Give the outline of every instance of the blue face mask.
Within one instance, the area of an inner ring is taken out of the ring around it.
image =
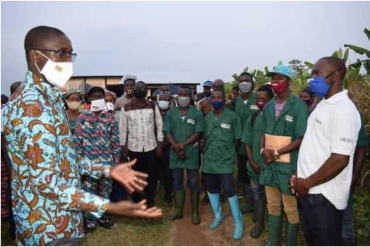
[[[213,92],[208,91],[206,92],[204,92],[204,96],[208,98],[211,97],[211,93]]]
[[[211,101],[212,106],[215,110],[219,110],[220,109],[224,106],[224,101]]]
[[[326,84],[326,79],[331,76],[334,72],[334,71],[324,78],[324,76],[314,77],[309,83],[311,89],[314,94],[320,98],[324,97],[329,91],[331,87],[331,85],[327,83]]]

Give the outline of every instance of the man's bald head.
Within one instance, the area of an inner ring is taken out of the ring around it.
[[[29,56],[29,52],[33,49],[43,47],[45,42],[56,37],[57,36],[66,36],[62,31],[56,28],[45,26],[39,26],[30,30],[27,34],[25,38],[24,46],[27,60],[28,60]]]
[[[224,81],[221,79],[218,79],[214,80],[214,81],[212,85],[213,90],[214,89],[218,89],[223,90],[224,88]]]
[[[340,72],[339,73],[340,79],[343,80],[346,74],[346,66],[344,60],[339,58],[333,57],[324,57],[318,60],[320,61],[324,61],[328,64],[327,65],[331,67],[331,70]]]

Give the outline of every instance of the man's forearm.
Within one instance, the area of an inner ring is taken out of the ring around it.
[[[246,144],[245,147],[245,149],[248,159],[251,163],[255,163],[253,158],[252,151],[252,150],[249,144]]]
[[[366,152],[367,146],[357,146],[356,149],[354,156],[354,161],[353,165],[354,165],[353,169],[352,184],[356,184],[359,177],[363,168],[365,161],[366,156]]]
[[[197,133],[193,134],[189,139],[182,143],[182,144],[185,149],[185,145],[186,146],[197,141],[199,139],[200,135],[200,134],[198,131]]]
[[[290,153],[298,149],[300,146],[303,139],[303,137],[300,137],[288,145],[283,148],[282,148],[279,150],[278,151],[279,155],[281,155],[285,154]]]

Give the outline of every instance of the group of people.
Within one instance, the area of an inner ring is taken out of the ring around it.
[[[203,99],[194,103],[193,92],[187,87],[181,86],[175,99],[164,84],[156,96],[147,101],[147,84],[128,74],[123,80],[124,94],[118,99],[114,93],[97,86],[90,87],[85,96],[73,88],[63,95],[60,90],[72,75],[75,55],[70,39],[61,31],[53,27],[40,26],[30,30],[24,39],[28,70],[25,82],[19,84],[2,111],[3,132],[2,137],[6,145],[11,174],[12,205],[17,245],[75,245],[83,235],[92,231],[99,224],[110,229],[116,225],[106,213],[137,217],[156,218],[162,216],[162,211],[154,205],[159,179],[164,186],[165,201],[175,208],[168,219],[175,220],[183,218],[186,194],[184,186],[185,171],[190,195],[192,224],[197,225],[202,221],[199,209],[201,184],[215,216],[209,226],[213,231],[224,221],[221,199],[226,197],[234,223],[233,239],[238,240],[243,237],[245,225],[242,214],[252,212],[255,225],[249,235],[258,239],[264,229],[266,209],[268,221],[268,245],[281,245],[284,210],[287,220],[287,245],[297,245],[299,222],[303,219],[305,237],[309,245],[340,245],[342,240],[348,243],[355,243],[353,226],[352,205],[348,202],[364,162],[368,139],[361,117],[342,84],[346,71],[345,63],[337,58],[325,57],[318,60],[313,68],[311,84],[296,97],[289,88],[295,74],[289,66],[279,64],[266,75],[272,78],[271,82],[256,89],[253,76],[248,73],[241,73],[233,99],[227,100],[222,79],[203,82]],[[234,180],[234,170],[236,166],[246,201],[245,208],[240,208]],[[314,97],[322,99],[318,105]]]

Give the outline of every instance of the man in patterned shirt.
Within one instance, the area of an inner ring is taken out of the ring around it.
[[[16,244],[21,245],[74,245],[78,243],[78,238],[83,237],[82,211],[89,211],[94,213],[98,218],[105,212],[122,215],[141,217],[158,217],[162,215],[160,209],[155,208],[147,209],[144,201],[136,204],[125,201],[117,203],[111,203],[106,199],[83,190],[80,179],[82,175],[98,178],[103,176],[110,177],[123,183],[129,192],[136,190],[142,190],[146,184],[145,179],[146,175],[129,169],[135,162],[104,168],[100,163],[93,163],[86,157],[78,156],[73,142],[73,138],[63,106],[62,94],[59,88],[65,85],[72,73],[73,59],[76,55],[73,51],[71,42],[67,36],[58,29],[44,26],[40,26],[30,30],[25,39],[25,47],[28,70],[25,83],[12,95],[8,106],[4,108],[3,119],[5,136],[8,142],[8,151],[12,164],[12,204],[16,229]]]
[[[147,87],[145,83],[140,81],[135,84],[134,91],[135,98],[129,103],[122,107],[119,128],[121,149],[123,159],[127,161],[127,156],[132,160],[136,158],[138,161],[134,169],[149,174],[148,183],[146,190],[146,198],[148,201],[148,207],[153,207],[159,173],[159,167],[157,159],[163,156],[163,142],[164,136],[162,131],[163,123],[161,115],[158,106],[146,100],[147,92]],[[132,197],[135,203],[141,200],[141,195],[137,193],[133,193]]]

